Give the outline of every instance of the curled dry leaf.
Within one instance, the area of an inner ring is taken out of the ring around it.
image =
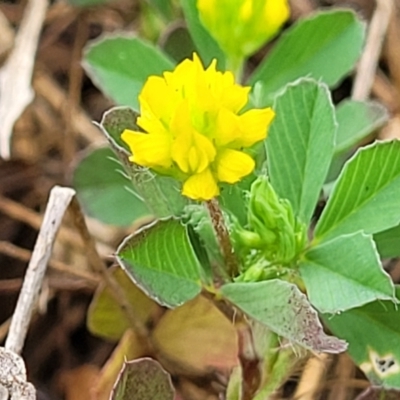
[[[139,400],[174,400],[174,392],[170,377],[157,361],[147,358],[143,358],[135,361],[125,362],[112,393],[110,400],[128,400],[132,399]]]
[[[138,338],[134,331],[130,329],[127,329],[108,360],[101,370],[97,375],[97,379],[92,391],[93,396],[97,400],[108,400],[114,384],[125,361],[131,361],[144,356],[148,350]]]
[[[208,300],[201,296],[197,296],[196,298],[173,310],[168,311],[159,322],[153,334],[154,343],[161,356],[169,366],[169,370],[186,373],[201,374],[218,369],[222,372],[226,372],[238,365],[238,343],[236,330],[231,322]]]
[[[115,300],[109,288],[102,284],[98,289],[90,306],[87,319],[88,326],[91,332],[108,339],[117,340],[122,337],[124,333],[130,326],[129,322],[120,306]],[[127,275],[121,268],[117,267],[113,271],[113,275],[125,293],[137,317],[142,323],[146,323],[151,316],[155,314],[160,307],[149,298],[139,289],[135,285]]]

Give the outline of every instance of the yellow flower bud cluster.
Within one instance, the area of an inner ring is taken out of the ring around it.
[[[246,57],[252,54],[256,51],[265,43],[278,33],[284,22],[288,19],[290,11],[287,0],[198,0],[197,5],[199,12],[200,19],[203,24],[225,52],[232,57],[241,58]]]

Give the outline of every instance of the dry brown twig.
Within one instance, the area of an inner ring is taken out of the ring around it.
[[[50,105],[55,110],[62,113],[68,98],[67,94],[62,89],[51,77],[42,71],[39,71],[34,77],[33,86],[37,94],[45,99]],[[84,138],[88,143],[101,142],[106,142],[106,140],[98,127],[95,126],[87,114],[80,108],[77,107],[71,111],[71,127],[79,133],[80,137]]]
[[[331,356],[327,354],[323,353],[324,354],[317,355],[309,359],[306,365],[303,373],[296,390],[294,397],[297,400],[313,400],[317,398],[317,395],[320,389],[321,382],[322,382],[326,372],[329,364],[331,361]]]
[[[73,189],[68,188],[54,187],[51,192],[42,224],[31,259],[28,266],[24,281],[12,319],[4,348],[0,348],[0,386],[3,397],[12,399],[27,400],[35,399],[35,389],[30,383],[26,382],[26,375],[25,366],[23,360],[19,355],[22,349],[33,310],[36,304],[57,232],[59,228],[66,209],[75,193]]]
[[[376,8],[370,24],[365,48],[358,65],[353,87],[352,96],[352,100],[366,100],[369,96],[374,82],[376,71],[384,40],[389,23],[391,14],[393,10],[393,0],[376,0]]]
[[[94,241],[87,228],[73,189],[55,186],[51,191],[49,199],[34,250],[28,266],[15,311],[10,324],[9,331],[4,348],[0,348],[0,400],[11,398],[11,400],[30,400],[35,398],[35,391],[33,386],[26,381],[26,373],[23,361],[19,355],[23,346],[33,310],[37,305],[40,290],[41,290],[46,269],[49,262],[55,239],[65,213],[70,204],[76,225],[87,249],[87,255],[93,268],[103,279],[110,288],[120,306],[125,312],[131,323],[142,336],[147,336],[147,329],[139,325],[130,305],[121,289],[109,273],[106,266],[97,252]]]
[[[43,279],[51,253],[55,238],[61,223],[63,216],[75,193],[73,189],[55,186],[51,191],[43,221],[26,273],[24,281],[13,317],[5,345],[6,349],[13,351],[18,354],[21,352],[30,320],[31,315],[35,306],[42,285]]]
[[[11,321],[11,318],[9,318],[3,322],[0,326],[0,342],[4,342],[3,341],[7,335]]]
[[[88,260],[92,267],[93,271],[99,274],[102,278],[104,282],[109,288],[112,294],[124,312],[128,320],[135,331],[142,340],[147,341],[148,337],[148,328],[137,318],[125,293],[114,278],[109,272],[105,264],[98,253],[93,239],[88,230],[83,213],[77,200],[74,198],[71,203],[71,210],[75,225],[77,228],[86,247]]]
[[[33,100],[34,94],[31,84],[32,74],[35,60],[35,56],[39,38],[48,4],[48,0],[30,0],[26,8],[24,16],[18,33],[15,39],[14,47],[8,59],[0,71],[0,119],[1,123],[0,130],[0,156],[7,160],[10,156],[10,141],[14,124],[29,103]]]
[[[92,273],[88,271],[79,269],[73,269],[68,265],[63,262],[53,259],[49,259],[49,265],[50,269],[59,272],[63,274],[67,274],[77,279],[85,280],[89,284],[95,286],[99,283],[99,279]],[[29,262],[33,254],[28,250],[17,246],[9,242],[3,241],[0,240],[0,254],[4,254],[8,256],[22,261]]]
[[[354,363],[351,359],[348,354],[344,353],[345,354],[340,354],[337,363],[335,367],[335,371],[336,379],[341,382],[348,380],[353,379],[356,371],[356,368]],[[345,385],[339,384],[333,386],[328,398],[328,400],[345,400],[350,398],[354,398],[351,385]]]
[[[63,90],[52,78],[43,71],[39,71],[34,74],[32,86],[37,95],[43,97],[50,106],[56,111],[62,113],[68,98],[67,94]],[[98,128],[93,124],[90,118],[80,107],[76,107],[71,113],[71,128],[78,132],[80,136],[89,143],[100,142],[105,142],[105,139]],[[8,49],[12,47],[14,39],[14,32],[5,17],[0,12],[0,56],[4,54]],[[12,91],[4,91],[0,81],[0,118],[2,107],[6,107],[7,114],[9,105],[6,98],[1,94],[4,92],[10,96]],[[11,134],[12,125],[7,134],[5,133],[6,129],[0,131],[0,157],[4,157],[2,147],[3,147],[1,138],[10,135],[6,142],[9,153],[9,142]],[[60,13],[60,4],[56,3],[49,10],[49,17],[56,13]],[[34,53],[31,56],[32,67],[30,72],[28,85],[31,91],[30,84],[34,59]],[[11,61],[12,55],[10,55],[9,59],[0,71],[4,70]],[[71,13],[75,16],[75,11],[71,10],[67,7],[63,12]],[[14,77],[20,85],[21,76]],[[20,114],[19,113],[12,123],[13,124]],[[39,3],[48,0],[38,0]],[[14,88],[19,97],[20,93]],[[28,70],[24,67],[25,74]],[[22,112],[26,105],[25,104],[21,111]],[[22,23],[21,25],[20,34],[22,29]],[[18,101],[22,100],[18,97]]]
[[[42,216],[38,213],[15,201],[0,195],[0,211],[12,218],[23,222],[36,229],[40,228],[42,221]],[[82,242],[73,230],[64,226],[60,228],[59,237],[60,241],[67,243],[76,248],[82,248]],[[100,243],[101,255],[107,255],[112,254],[113,250],[112,248],[104,243]]]
[[[0,58],[1,58],[5,55],[8,50],[10,50],[13,44],[14,36],[14,32],[10,24],[7,19],[1,11],[0,12]]]

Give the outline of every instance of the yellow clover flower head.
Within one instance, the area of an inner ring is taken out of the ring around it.
[[[249,56],[259,49],[263,44],[276,35],[283,24],[289,17],[290,12],[288,0],[197,0],[197,5],[199,12],[200,19],[209,32],[215,39],[226,53],[231,56],[240,58]]]
[[[255,166],[253,158],[242,150],[266,138],[268,127],[275,115],[271,108],[255,109],[240,113],[248,101],[249,87],[243,87],[235,83],[233,74],[229,72],[220,72],[216,70],[216,60],[205,70],[198,56],[194,53],[193,60],[186,59],[177,66],[173,72],[166,72],[161,76],[151,76],[145,83],[139,97],[141,115],[137,118],[137,124],[143,131],[124,130],[121,137],[128,145],[132,153],[130,160],[139,165],[150,168],[161,174],[172,176],[183,181],[182,194],[194,200],[210,200],[219,194],[218,182],[235,183],[252,172]]]

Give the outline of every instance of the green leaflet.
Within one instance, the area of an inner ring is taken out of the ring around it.
[[[169,307],[175,307],[195,297],[201,291],[202,268],[191,246],[186,229],[178,220],[170,219],[166,220],[160,220],[153,224],[147,226],[141,230],[125,239],[117,251],[117,260],[139,287],[160,304]]]
[[[275,99],[274,108],[276,115],[266,141],[268,172],[271,183],[280,198],[289,200],[295,213],[303,222],[308,223],[313,213],[320,194],[321,188],[325,180],[333,154],[336,129],[335,113],[328,89],[326,85],[313,80],[304,78],[286,87],[284,92]]]
[[[390,301],[376,301],[362,307],[350,310],[334,316],[325,315],[324,320],[332,332],[336,335],[348,341],[349,345],[348,351],[351,356],[369,378],[373,384],[382,385],[387,388],[393,388],[400,389],[400,349],[399,345],[400,339],[400,310],[397,305]],[[396,288],[396,293],[398,300],[400,297],[400,289]]]
[[[315,230],[315,237],[317,242],[326,241],[336,236],[355,232],[362,230],[366,233],[376,233],[398,225],[400,221],[400,209],[398,201],[400,194],[400,141],[391,141],[389,142],[378,142],[360,149],[352,159],[348,161],[339,177]]]
[[[346,350],[346,343],[334,337],[326,335],[318,318],[318,314],[311,306],[306,297],[295,285],[281,280],[274,279],[260,282],[242,283],[232,283],[222,286],[220,290],[223,297],[224,297],[248,315],[257,321],[266,326],[274,332],[283,337],[306,348],[319,352],[338,353]]]
[[[122,226],[128,226],[134,221],[138,219],[151,214],[148,208],[138,196],[134,194],[129,178],[124,175],[124,169],[114,153],[108,147],[94,150],[81,159],[73,173],[73,187],[76,189],[78,198],[84,209],[87,214],[105,223]]]
[[[394,295],[394,286],[389,276],[382,268],[372,237],[361,232],[339,236],[328,242],[324,242],[318,246],[311,248],[303,257],[300,263],[300,272],[307,290],[308,297],[312,305],[323,313],[335,313],[360,306],[378,299],[397,301]]]
[[[136,37],[127,35],[104,37],[92,43],[86,47],[83,62],[83,66],[85,70],[94,83],[107,95],[119,105],[132,106],[137,112],[139,109],[138,96],[147,78],[151,75],[162,75],[163,72],[172,70],[175,63],[160,50],[149,43]]]
[[[250,78],[249,82],[254,88],[254,100],[258,107],[271,104],[276,92],[287,84],[305,76],[313,78],[319,81],[321,80],[331,87],[337,85],[342,78],[351,71],[361,53],[364,41],[365,31],[365,24],[358,19],[354,12],[342,10],[336,10],[327,12],[320,12],[296,23],[282,35],[273,49],[256,70]]]

